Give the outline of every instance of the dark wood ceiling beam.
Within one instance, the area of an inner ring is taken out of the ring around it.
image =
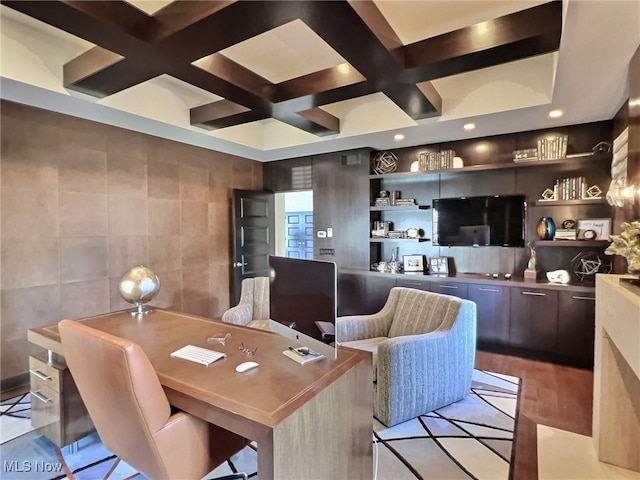
[[[268,101],[272,101],[275,86],[265,78],[257,74],[219,53],[215,53],[194,62],[193,65],[224,81],[231,83],[260,97]]]
[[[124,56],[137,46],[143,46],[146,42],[145,38],[146,32],[153,30],[154,19],[126,2],[98,1],[60,1],[56,0],[42,1],[20,0],[1,0],[2,4],[99,46]]]
[[[280,83],[276,85],[272,101],[276,103],[332,90],[342,87],[362,82],[367,80],[357,70],[348,64],[346,63],[309,74]]]
[[[286,110],[278,110],[276,107],[272,113],[272,118],[294,127],[312,134],[320,136],[335,133],[335,131],[311,119],[294,112]],[[325,124],[326,119],[319,119]]]
[[[96,46],[67,63],[63,67],[63,84],[65,88],[73,88],[74,84],[79,83],[86,78],[113,65],[122,60],[124,57],[101,47]]]
[[[313,5],[306,10],[303,19],[316,33],[367,79],[368,84],[372,90],[382,92],[414,119],[432,116],[436,110],[418,88],[403,81],[403,86],[398,89],[397,80],[402,77],[403,70],[386,46],[394,47],[390,41],[378,38],[358,12],[373,24],[376,16],[372,8],[357,8],[347,2],[331,2],[329,9],[321,2],[308,2]],[[384,30],[390,36],[390,26],[385,30],[382,26],[378,26],[378,35],[385,36],[379,32]],[[411,91],[405,92],[405,87]]]
[[[399,65],[403,65],[404,60],[403,51],[404,46],[402,42],[374,2],[370,0],[348,0],[348,3],[381,43],[393,57]]]
[[[220,112],[216,113],[216,105],[220,102],[214,102],[209,104],[191,109],[191,113],[192,119],[190,124],[211,130],[230,127],[270,118],[270,113],[265,111],[251,110],[228,115],[225,116],[222,112],[230,108],[226,105],[222,105]],[[210,114],[206,115],[208,109]],[[195,114],[196,120],[193,119]]]
[[[404,47],[404,64],[406,69],[418,68],[443,63],[450,60],[467,56],[481,52],[499,51],[503,47],[508,47],[515,44],[522,45],[529,43],[536,45],[545,45],[545,48],[559,49],[562,25],[562,2],[552,2],[474,25],[411,44]],[[477,69],[478,65],[470,65],[466,71]],[[487,63],[486,67],[496,65],[494,61]],[[542,50],[538,53],[548,53]]]
[[[324,128],[326,134],[335,133],[340,133],[340,119],[320,108],[314,108],[309,110],[296,112],[300,115],[311,122]]]
[[[250,111],[250,109],[224,99],[199,106],[190,109],[190,123],[193,125],[204,125],[210,122],[233,116]]]

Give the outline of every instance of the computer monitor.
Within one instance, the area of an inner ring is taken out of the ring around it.
[[[335,325],[337,313],[337,267],[334,262],[274,256],[269,256],[270,274],[270,326],[271,330],[292,340],[293,347],[306,346],[330,359],[335,359],[337,353],[331,338],[325,333]]]

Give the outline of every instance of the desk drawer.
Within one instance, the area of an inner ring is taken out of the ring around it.
[[[39,428],[51,426],[60,422],[61,418],[61,403],[59,393],[44,385],[34,386],[32,383],[31,390],[31,423],[34,428]]]
[[[61,372],[59,369],[35,357],[31,356],[29,359],[30,382],[32,387],[32,390],[44,387],[51,389],[57,392],[62,392]]]

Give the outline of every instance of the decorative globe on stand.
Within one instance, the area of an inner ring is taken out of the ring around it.
[[[143,305],[151,300],[158,292],[160,288],[160,278],[150,269],[141,265],[133,268],[123,275],[119,283],[119,291],[122,297],[128,302],[134,304],[137,308],[131,312],[134,315],[142,315],[147,313],[151,310]]]

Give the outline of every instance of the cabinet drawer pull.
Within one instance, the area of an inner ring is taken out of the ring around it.
[[[499,292],[501,291],[497,289],[483,288],[478,288],[479,291],[494,292]]]
[[[546,294],[545,293],[533,292],[524,291],[520,293],[524,294],[522,295],[540,296],[546,296]]]
[[[31,395],[39,400],[44,403],[48,403],[52,402],[52,400],[46,397],[37,391],[30,391]]]
[[[573,296],[570,298],[578,300],[588,300],[595,301],[595,299],[594,297],[580,296]]]
[[[412,282],[404,281],[406,282],[402,282],[406,285],[410,285],[421,286],[422,284],[418,282]]]
[[[53,378],[52,377],[45,374],[36,369],[30,369],[29,372],[33,375],[42,380],[50,380]]]
[[[447,285],[439,285],[440,288],[459,289],[458,288],[457,286]]]

